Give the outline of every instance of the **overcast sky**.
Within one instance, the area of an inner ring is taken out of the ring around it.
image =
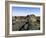
[[[33,14],[37,16],[40,16],[40,8],[38,7],[14,7],[13,5],[12,10],[12,16],[24,16]]]

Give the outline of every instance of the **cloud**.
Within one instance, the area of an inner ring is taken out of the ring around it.
[[[27,13],[17,13],[13,15],[16,16],[25,16],[33,14],[37,16],[40,16],[40,13],[29,12]]]
[[[40,16],[40,13],[36,13],[32,12],[30,14],[30,12],[27,14],[24,15],[29,15],[33,14],[37,16]]]
[[[31,12],[30,14],[33,14],[37,16],[40,16],[40,13],[36,12],[38,13]]]

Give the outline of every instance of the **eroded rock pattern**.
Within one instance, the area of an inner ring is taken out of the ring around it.
[[[15,31],[19,31],[32,30],[40,30],[40,16],[36,16],[32,14],[33,15],[21,16],[13,16],[12,19],[12,30]]]

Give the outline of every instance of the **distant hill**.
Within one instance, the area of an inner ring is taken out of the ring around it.
[[[35,16],[33,13],[32,15],[22,16],[13,16],[12,19],[12,30],[15,31],[21,31],[24,30],[22,31],[27,30],[40,30],[40,16]]]

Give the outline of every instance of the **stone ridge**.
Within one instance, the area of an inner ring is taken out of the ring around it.
[[[13,16],[12,19],[12,30],[14,31],[18,31],[31,30],[40,30],[40,16],[35,16],[33,13],[32,15],[22,16]]]

